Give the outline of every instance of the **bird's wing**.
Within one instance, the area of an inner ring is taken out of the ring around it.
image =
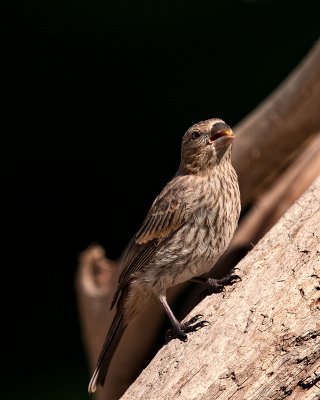
[[[166,187],[155,200],[140,229],[132,239],[124,255],[122,263],[123,269],[119,279],[119,283],[111,307],[115,304],[121,291],[130,281],[134,272],[138,271],[141,267],[147,263],[154,254],[181,226],[189,214],[190,205],[186,200],[184,185],[180,182],[171,181]]]
[[[157,198],[138,232],[137,232],[135,240],[137,244],[144,244],[154,239],[165,238],[178,228],[183,223],[185,212],[186,204],[183,197],[183,191],[180,191],[180,198],[177,190],[172,190]]]

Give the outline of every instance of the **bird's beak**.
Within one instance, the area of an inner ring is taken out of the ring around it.
[[[232,129],[227,129],[222,131],[223,136],[228,136],[226,137],[234,138],[235,136],[234,131],[233,133]]]
[[[210,144],[217,140],[218,139],[223,138],[227,139],[231,139],[235,138],[235,135],[230,127],[225,129],[219,130],[218,132],[212,133],[210,134],[209,141]]]

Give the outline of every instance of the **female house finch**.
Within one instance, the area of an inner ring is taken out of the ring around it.
[[[229,126],[223,120],[215,118],[200,122],[189,128],[182,138],[181,161],[177,173],[167,184],[153,203],[140,229],[134,236],[124,254],[122,261],[122,271],[112,303],[111,308],[116,305],[116,314],[110,327],[94,372],[89,385],[89,393],[95,392],[97,385],[103,385],[112,358],[122,335],[128,324],[138,313],[151,296],[156,296],[160,301],[173,326],[176,336],[186,341],[186,333],[201,327],[201,321],[194,325],[180,323],[173,314],[166,299],[166,290],[170,287],[191,279],[196,278],[210,271],[214,264],[226,249],[236,229],[240,212],[240,198],[237,175],[231,163],[231,145],[235,136]]]

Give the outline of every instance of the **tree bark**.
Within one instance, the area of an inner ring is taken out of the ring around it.
[[[287,398],[291,400],[315,400],[320,398],[320,193],[320,178],[317,179],[308,191],[303,195],[240,263],[238,267],[242,281],[227,289],[225,294],[214,294],[206,298],[192,311],[192,315],[201,314],[210,322],[209,326],[189,335],[189,340],[185,343],[175,339],[162,348],[121,399],[143,398],[156,400],[185,399],[279,400]]]
[[[247,207],[255,201],[276,179],[287,166],[293,154],[310,135],[320,130],[320,114],[319,110],[320,98],[320,42],[319,39],[302,61],[272,94],[271,94],[255,109],[233,129],[239,137],[235,141],[232,156],[234,165],[239,178],[242,206]]]
[[[222,277],[228,273],[266,233],[305,191],[320,174],[320,133],[310,137],[301,147],[299,153],[289,166],[276,181],[272,186],[268,188],[258,200],[254,204],[241,220],[238,228],[228,248],[214,266],[209,275],[213,277]],[[201,289],[200,285],[192,287],[189,292],[190,299],[198,299]],[[189,299],[190,304],[190,309],[198,303],[193,301],[193,305]]]
[[[290,165],[270,188],[264,192],[263,196],[257,200],[253,206],[246,215],[242,218],[241,223],[228,249],[218,263],[223,265],[227,270],[235,266],[235,264],[228,266],[225,259],[232,252],[240,248],[249,249],[250,245],[255,245],[263,236],[279,219],[284,213],[305,191],[320,174],[320,131],[318,134],[311,136],[301,148],[299,153]]]
[[[320,102],[320,42],[318,41],[303,61],[280,87],[243,121],[234,129],[239,136],[235,142],[233,150],[233,162],[238,172],[243,207],[247,208],[253,204],[265,204],[261,195],[275,183],[277,177],[292,160],[304,141],[316,131],[320,130],[320,114],[317,109]],[[113,315],[109,308],[112,297],[116,287],[119,274],[119,263],[105,258],[103,249],[99,246],[92,246],[81,255],[77,277],[77,289],[79,313],[83,329],[83,336],[91,370],[94,368],[100,349]],[[150,360],[163,343],[164,331],[164,315],[156,301],[148,306],[128,329],[120,344],[110,368],[104,388],[97,391],[96,398],[100,400],[118,399],[137,376],[141,370]],[[188,287],[188,294],[179,298],[177,307],[175,312],[178,318],[183,318],[199,301],[197,295],[199,288],[192,286],[196,293],[190,291],[190,284],[183,284],[169,290],[168,294],[171,305],[184,289]],[[247,252],[248,245],[244,246],[242,240],[239,251],[235,251],[232,255],[231,263],[224,257],[219,260],[214,269],[216,276],[221,276]],[[306,182],[306,173],[308,169],[301,169],[297,180]],[[312,156],[317,169],[318,164],[313,148],[310,153],[306,160]],[[293,196],[299,195],[303,186],[295,181],[293,187],[300,189]],[[257,208],[252,208],[255,218],[261,219],[261,215],[257,215]],[[248,239],[248,226],[252,230],[248,220],[246,231],[246,239]],[[284,175],[282,183],[287,179]],[[258,229],[255,224],[253,231]],[[285,193],[290,195],[290,189]],[[276,187],[274,193],[278,193]],[[263,231],[259,228],[259,234]]]
[[[76,286],[78,298],[79,313],[82,329],[82,335],[85,348],[88,358],[91,372],[94,368],[106,333],[106,326],[111,324],[114,313],[109,310],[114,293],[114,289],[117,284],[119,272],[118,263],[112,261],[106,258],[104,249],[100,246],[96,245],[92,245],[80,255],[79,266],[76,278]]]
[[[76,286],[78,298],[79,313],[82,329],[83,339],[89,362],[90,371],[94,370],[101,348],[116,310],[110,310],[110,306],[118,280],[120,269],[119,263],[107,259],[103,248],[98,245],[92,245],[80,255],[79,267],[76,279]],[[150,361],[155,352],[161,345],[165,336],[162,327],[164,319],[164,314],[159,302],[155,301],[147,304],[126,330],[118,346],[111,363],[104,387],[98,387],[95,397],[99,400],[115,400],[120,398],[146,364]],[[172,299],[172,293],[179,290],[179,286],[170,291],[169,300]]]

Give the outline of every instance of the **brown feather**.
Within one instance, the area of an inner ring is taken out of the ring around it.
[[[141,310],[149,296],[157,296],[180,338],[185,338],[183,327],[175,317],[166,300],[166,289],[208,272],[227,247],[236,228],[240,210],[240,198],[237,177],[231,163],[231,143],[234,136],[230,127],[219,119],[212,119],[196,124],[188,129],[182,140],[180,167],[175,176],[164,188],[152,205],[140,229],[132,239],[122,258],[122,272],[119,279],[118,287],[114,296],[111,307],[117,304],[117,312],[110,328],[89,387],[92,392],[98,384],[103,385],[111,359],[126,326]]]

